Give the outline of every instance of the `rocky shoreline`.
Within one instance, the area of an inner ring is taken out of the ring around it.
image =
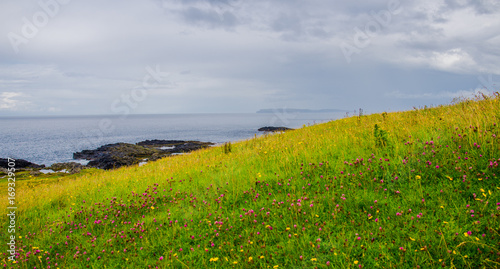
[[[91,168],[95,168],[107,170],[126,166],[137,165],[151,161],[155,161],[162,158],[178,154],[188,153],[192,151],[212,146],[215,144],[210,142],[175,140],[161,140],[156,139],[142,141],[135,144],[125,143],[117,143],[104,145],[96,149],[85,150],[73,153],[73,159],[78,160],[85,160],[89,162],[85,165],[77,162],[55,163],[48,167],[44,165],[40,165],[21,159],[16,159],[16,171],[31,171],[32,175],[50,172],[60,172],[72,174],[79,173],[82,169]],[[293,130],[292,128],[267,126],[258,129],[258,131],[265,132],[277,132]],[[0,172],[7,173],[8,163],[8,159],[0,158]]]
[[[111,169],[138,164],[142,162],[154,161],[159,159],[179,153],[186,153],[214,145],[214,143],[208,142],[174,140],[147,140],[135,144],[123,143],[118,143],[105,145],[93,150],[84,150],[73,154],[73,159],[83,159],[90,162],[85,166],[108,170]]]
[[[192,151],[212,146],[215,143],[207,142],[194,141],[172,140],[145,140],[135,144],[125,143],[120,143],[108,144],[95,149],[82,151],[73,153],[73,159],[78,160],[85,160],[90,161],[85,165],[76,162],[56,163],[48,167],[44,165],[40,165],[21,159],[16,159],[16,171],[31,171],[34,175],[39,174],[45,171],[62,172],[72,174],[77,173],[86,168],[95,168],[107,170],[127,166],[135,165],[149,161],[153,161],[176,154],[188,153]],[[7,173],[8,163],[8,159],[0,158],[0,172]]]
[[[282,132],[287,131],[294,130],[294,129],[286,127],[281,127],[265,126],[267,127],[262,127],[258,129],[258,131],[265,132]]]

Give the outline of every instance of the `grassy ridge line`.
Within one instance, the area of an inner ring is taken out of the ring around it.
[[[475,112],[477,110],[461,104],[456,107],[444,106],[430,110],[389,113],[385,117],[380,114],[342,119],[332,122],[321,124],[274,136],[266,136],[260,139],[234,143],[232,155],[221,155],[219,148],[201,150],[187,156],[177,156],[173,158],[167,158],[141,168],[135,167],[130,167],[112,171],[97,171],[91,174],[58,183],[39,186],[35,189],[21,189],[18,195],[18,202],[21,211],[28,207],[39,206],[46,207],[48,202],[59,201],[64,204],[68,194],[83,192],[87,194],[81,198],[98,201],[105,191],[107,195],[118,196],[123,195],[125,189],[146,186],[155,182],[156,178],[150,175],[161,175],[184,176],[182,171],[190,175],[202,170],[206,165],[229,161],[232,164],[238,164],[246,170],[255,170],[255,174],[247,174],[241,175],[239,170],[235,170],[242,179],[252,179],[260,171],[264,170],[263,163],[276,165],[279,167],[268,167],[269,172],[274,173],[281,168],[287,170],[286,165],[293,167],[300,162],[316,161],[336,157],[341,160],[362,154],[366,149],[373,149],[373,124],[377,123],[384,128],[398,141],[412,134],[424,139],[429,139],[438,134],[425,128],[436,128],[436,122],[442,127],[452,124],[483,126],[485,118]],[[429,114],[434,119],[441,118],[433,123],[428,121]],[[396,148],[393,155],[400,155],[400,149]],[[274,148],[272,144],[281,144],[280,149]],[[40,201],[36,204],[31,203],[35,197]],[[317,141],[317,137],[310,137],[318,135],[324,141]],[[130,178],[141,178],[134,181],[130,182]],[[128,188],[116,188],[116,186],[125,186]],[[257,159],[251,158],[256,155],[261,157]],[[305,143],[299,146],[296,141]],[[342,155],[333,156],[340,151]],[[214,179],[217,185],[222,183]],[[357,152],[350,152],[357,149]]]
[[[224,154],[220,148],[201,150],[188,155],[165,159],[140,167],[129,167],[107,172],[101,171],[31,189],[26,186],[18,191],[19,213],[25,230],[32,232],[42,229],[55,220],[60,223],[76,218],[75,208],[107,203],[114,197],[128,204],[141,201],[137,196],[130,196],[131,192],[141,193],[159,184],[159,188],[173,188],[168,197],[181,198],[177,194],[196,195],[199,201],[209,201],[209,205],[200,203],[196,210],[182,204],[163,207],[155,204],[154,209],[126,217],[135,222],[143,218],[148,228],[154,231],[154,219],[191,219],[205,221],[213,214],[237,219],[242,207],[256,210],[261,207],[286,217],[265,220],[276,230],[283,231],[295,224],[307,226],[310,220],[324,222],[323,232],[309,230],[292,235],[293,245],[286,242],[286,234],[266,234],[265,241],[270,245],[264,253],[252,244],[245,245],[245,256],[229,255],[234,266],[313,266],[319,260],[343,267],[363,265],[370,267],[399,265],[407,268],[418,264],[436,266],[438,260],[419,252],[406,260],[386,244],[399,244],[405,253],[411,246],[407,234],[412,234],[414,240],[422,240],[422,249],[434,247],[432,255],[442,255],[441,260],[453,264],[454,258],[442,256],[450,249],[445,249],[430,228],[442,229],[440,221],[444,217],[450,220],[450,233],[441,235],[448,240],[457,239],[451,232],[473,227],[462,207],[471,202],[472,190],[477,193],[486,186],[476,184],[488,183],[489,198],[499,200],[494,179],[459,185],[459,178],[466,172],[454,170],[455,153],[443,145],[458,146],[472,150],[477,142],[483,146],[475,153],[474,174],[488,166],[485,160],[498,159],[498,139],[483,137],[480,131],[489,130],[500,118],[498,98],[479,101],[468,101],[451,106],[442,106],[437,108],[348,118],[293,131],[235,143],[230,154]],[[238,235],[252,242],[255,231],[264,232],[244,221],[239,230],[222,235],[223,240],[213,236],[197,242],[207,248],[206,257],[194,250],[192,254],[182,253],[173,249],[186,245],[197,246],[179,235],[188,236],[173,225],[172,230],[149,233],[140,244],[147,252],[139,259],[130,257],[129,263],[138,265],[142,262],[163,267],[180,266],[190,261],[199,266],[216,266],[224,252],[210,249],[209,242],[229,242],[232,249],[246,244]],[[419,237],[403,223],[380,219],[378,223],[366,218],[366,212],[376,199],[382,199],[385,194],[391,202],[371,213],[393,218],[400,208],[412,208],[416,212],[422,211],[436,219],[411,225],[424,230]],[[286,193],[301,197],[314,197],[315,206],[304,217],[296,212],[290,216],[285,215],[286,207],[277,208],[271,200],[252,199],[247,193],[261,192],[272,192],[275,199],[281,202],[291,198]],[[432,169],[419,162],[425,141],[436,141],[442,148],[437,149],[437,162],[443,169]],[[65,240],[45,231],[40,235],[27,240],[24,244],[47,248]],[[375,234],[382,223],[384,227],[377,238],[383,238],[378,247],[370,246],[367,234],[359,237],[365,248],[339,243],[357,237],[362,232]],[[113,255],[97,259],[96,252],[84,236],[78,240],[92,255],[90,263],[97,267],[103,262],[115,264],[121,260]],[[355,159],[372,157],[390,159],[389,164],[376,165],[370,170],[365,170]],[[328,248],[335,251],[316,250],[309,245],[318,237],[322,238]],[[478,265],[480,261],[464,259],[474,248],[461,253],[462,265]],[[378,190],[380,184],[372,182],[373,177],[387,181],[388,194]],[[299,253],[308,258],[307,262],[295,256],[268,255],[277,252]],[[67,267],[78,267],[85,263],[80,260],[62,260]],[[207,226],[192,227],[191,233],[205,234],[211,229]],[[456,142],[456,134],[451,133],[456,127],[468,135]],[[440,206],[456,208],[456,211],[432,212]],[[226,195],[219,208],[212,204],[222,194]],[[128,247],[128,242],[117,242],[114,247]],[[103,237],[113,236],[113,231],[104,229]],[[498,226],[498,219],[493,217],[486,222]],[[70,251],[59,246],[58,251],[69,256]],[[88,224],[88,230],[101,229],[98,225]],[[166,249],[179,253],[179,258],[173,257]],[[465,248],[463,244],[452,251],[459,252]],[[285,185],[286,179],[294,178],[290,186]],[[463,194],[454,193],[453,188],[464,190]],[[342,202],[342,191],[348,198],[347,202]],[[324,191],[327,184],[335,193]],[[104,247],[106,243],[98,240],[98,247]],[[159,262],[159,255],[164,255],[166,260]],[[386,259],[376,259],[381,252]],[[66,236],[68,227],[60,229]],[[227,221],[236,227],[238,221]],[[336,203],[340,204],[340,211],[334,207]],[[453,177],[455,181],[447,180],[446,176]],[[258,183],[264,180],[269,187]],[[443,195],[438,192],[439,188],[445,190]],[[373,131],[376,123],[380,131]],[[427,205],[420,201],[425,197]],[[423,180],[414,180],[417,175]],[[395,194],[400,191],[406,195]]]

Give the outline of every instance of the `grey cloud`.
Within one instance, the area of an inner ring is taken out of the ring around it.
[[[166,10],[168,14],[173,14],[180,17],[185,22],[202,27],[215,28],[223,28],[230,29],[240,24],[239,19],[235,13],[239,5],[239,1],[233,0],[191,0],[187,1],[169,0],[155,0],[162,8]]]
[[[105,1],[89,0],[71,2],[15,54],[6,36],[11,30],[20,34],[23,16],[29,18],[40,9],[35,1],[21,5],[13,1],[0,3],[0,15],[6,23],[0,24],[0,99],[0,116],[14,112],[13,102],[18,104],[15,113],[36,114],[111,114],[111,104],[139,85],[147,74],[146,67],[159,65],[162,72],[169,72],[169,77],[160,85],[148,89],[148,96],[131,113],[222,112],[251,112],[261,108],[278,107],[333,108],[349,109],[362,107],[373,112],[387,109],[402,109],[431,102],[445,102],[456,93],[473,89],[478,83],[478,74],[499,74],[500,19],[497,1],[401,1],[402,12],[392,16],[390,22],[370,38],[370,43],[354,54],[352,63],[347,63],[339,47],[342,42],[353,43],[357,28],[365,31],[366,24],[374,21],[373,12],[382,12],[387,9],[388,0],[370,1],[366,0],[344,1],[314,0],[309,1],[287,0],[268,1],[198,0]]]
[[[179,12],[183,16],[185,20],[191,23],[198,24],[207,25],[211,27],[224,27],[230,28],[235,26],[238,21],[235,15],[230,12],[226,11],[220,13],[213,10],[204,10],[194,7],[190,7]]]
[[[492,14],[498,12],[500,9],[500,2],[499,2],[495,0],[446,0],[445,2],[447,5],[446,9],[459,9],[469,7],[473,7],[478,14]]]

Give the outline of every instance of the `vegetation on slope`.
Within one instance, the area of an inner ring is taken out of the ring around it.
[[[439,266],[455,268],[500,267],[500,132],[500,99],[497,95],[435,108],[348,118],[232,144],[230,150],[221,147],[201,150],[188,155],[168,158],[140,167],[129,167],[107,172],[97,171],[55,182],[36,185],[24,184],[17,192],[17,235],[18,258],[15,264],[7,260],[7,253],[2,256],[4,266],[16,268],[233,268],[391,268],[434,268]],[[1,236],[7,241],[7,221],[2,221]]]

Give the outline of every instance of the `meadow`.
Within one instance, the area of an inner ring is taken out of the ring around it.
[[[282,133],[273,134],[231,144],[197,151],[187,155],[165,158],[140,167],[128,167],[110,171],[92,170],[79,175],[48,180],[33,178],[17,181],[16,262],[8,261],[8,254],[2,249],[0,265],[7,268],[397,268],[500,268],[500,98],[497,94],[430,108],[416,108],[411,111],[355,116]],[[5,249],[9,235],[6,205],[2,209],[0,234]],[[0,199],[8,204],[5,190]],[[6,189],[8,184],[2,181],[1,188]]]

